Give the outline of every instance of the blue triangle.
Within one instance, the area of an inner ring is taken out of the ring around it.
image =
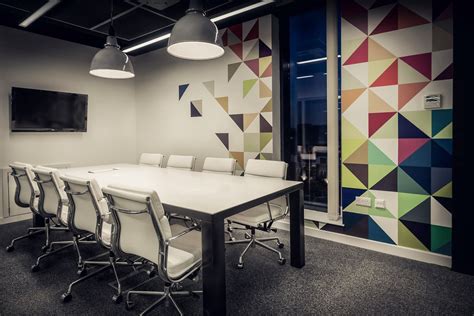
[[[448,125],[452,122],[452,110],[450,109],[447,109],[443,110],[433,110],[432,113],[432,135],[436,135],[437,134]]]
[[[427,142],[399,165],[404,166],[426,167],[429,167],[431,166],[431,142]]]
[[[357,196],[359,196],[363,195],[366,191],[367,190],[360,189],[346,188],[342,188],[341,197],[342,195],[341,201],[341,205],[344,210],[347,206],[349,206],[354,201]]]
[[[373,219],[369,217],[368,223],[369,227],[369,234],[368,236],[370,240],[372,240],[391,244],[395,244],[395,243],[380,227]]]
[[[400,168],[408,175],[421,187],[427,192],[431,192],[431,168],[427,167],[417,167],[401,166]]]
[[[431,199],[428,198],[417,206],[415,207],[400,218],[400,220],[401,220],[420,223],[429,224],[431,223]]]
[[[439,248],[431,251],[433,251],[433,252],[449,256],[451,256],[452,250],[451,252],[452,246],[452,242],[449,242]]]
[[[185,92],[189,86],[189,84],[182,84],[184,85],[179,85],[179,99],[180,101],[182,97]]]
[[[428,136],[412,123],[403,116],[403,115],[399,114],[398,117],[398,130],[399,138],[429,138],[429,136]]]
[[[431,193],[433,194],[446,185],[450,182],[452,181],[452,168],[431,168]]]
[[[445,149],[448,148],[451,152],[452,148],[452,140],[443,140],[440,142],[437,140],[432,140],[431,161],[432,167],[441,167],[448,168],[452,166],[452,154]]]

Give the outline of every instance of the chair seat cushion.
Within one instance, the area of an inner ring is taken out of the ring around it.
[[[264,223],[270,221],[270,217],[266,203],[260,205],[250,209],[234,215],[227,219],[236,223],[250,226],[254,227],[258,227],[259,225]],[[280,207],[270,204],[270,208],[272,215],[272,219],[282,215],[284,211]]]
[[[168,272],[171,278],[178,278],[187,273],[193,264],[202,258],[201,238],[201,234],[199,231],[193,230],[174,240],[170,244],[168,255]],[[173,236],[175,236],[187,228],[181,225],[172,225],[171,229]]]

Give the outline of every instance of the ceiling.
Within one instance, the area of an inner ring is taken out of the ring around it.
[[[44,15],[25,29],[19,26],[21,22],[46,3],[46,0],[0,0],[0,24],[32,32],[99,48],[103,47],[110,23],[110,0],[63,0]],[[143,42],[169,32],[176,21],[184,15],[189,5],[189,0],[114,0],[114,26],[120,45],[124,48]],[[213,17],[259,2],[259,0],[205,0],[204,4],[207,16]],[[132,52],[131,55],[137,55],[166,45],[166,40],[156,45]],[[225,26],[226,21],[222,21],[217,26]]]

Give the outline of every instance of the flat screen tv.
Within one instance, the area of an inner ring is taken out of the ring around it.
[[[88,97],[87,95],[71,93],[12,87],[11,102],[11,132],[87,132],[87,115]]]

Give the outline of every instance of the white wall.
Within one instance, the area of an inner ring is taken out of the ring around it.
[[[5,168],[10,161],[21,161],[37,164],[71,163],[73,165],[81,165],[120,162],[134,162],[136,157],[136,139],[135,94],[134,80],[107,80],[94,77],[88,74],[90,61],[98,49],[0,26],[0,168]],[[9,97],[12,86],[79,93],[89,95],[88,114],[88,131],[84,133],[11,133],[9,123]]]

